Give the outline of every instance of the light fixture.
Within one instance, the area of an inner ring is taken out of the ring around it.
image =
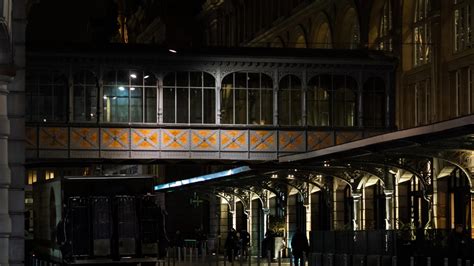
[[[130,74],[130,77],[134,79],[138,77],[137,76],[136,74]]]
[[[390,169],[389,172],[394,175],[398,172],[393,171],[395,170]]]
[[[121,91],[124,91],[126,89],[122,86],[121,86],[117,88]]]
[[[150,75],[146,75],[145,74],[144,79],[147,79],[149,76]]]
[[[47,121],[45,117],[43,120],[43,122],[46,122]]]
[[[115,96],[111,99],[115,99],[114,100],[118,97]]]
[[[92,117],[94,117],[94,114],[92,113],[89,115]]]
[[[133,87],[131,87],[130,90],[133,91],[136,89]]]
[[[172,53],[177,53],[177,51],[173,49],[169,49],[168,51]]]
[[[277,174],[272,174],[271,178],[275,179],[279,177],[278,176]]]
[[[103,99],[106,100],[107,98],[106,94],[105,96],[104,94]]]

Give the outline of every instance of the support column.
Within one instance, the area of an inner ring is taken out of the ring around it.
[[[362,198],[362,193],[359,191],[354,191],[353,193],[352,191],[353,201],[353,230],[361,230],[361,218],[359,214],[360,206]]]
[[[8,92],[7,87],[8,80],[5,76],[0,78],[4,79],[0,81],[0,265],[9,265],[9,239],[11,232],[11,219],[9,213],[9,187],[11,183],[10,170],[8,164],[8,139],[10,132],[10,123],[7,114],[7,96]]]
[[[385,189],[384,191],[385,199],[385,229],[388,230],[394,229],[394,221],[392,213],[393,205],[394,207],[393,201],[394,191]]]

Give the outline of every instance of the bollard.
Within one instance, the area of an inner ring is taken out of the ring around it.
[[[427,266],[431,266],[431,257],[427,257],[427,265],[426,263]]]
[[[462,259],[458,258],[457,261],[457,266],[462,266]]]
[[[252,259],[251,254],[251,250],[250,247],[247,254],[248,260],[248,266],[251,266],[251,257]]]
[[[260,256],[261,258],[260,254],[257,253],[257,266],[260,266]]]
[[[267,262],[268,266],[271,266],[271,253],[268,249],[267,251]]]
[[[243,249],[241,249],[239,259],[239,265],[242,266],[243,266]]]
[[[173,257],[173,266],[175,266],[177,249],[175,246],[174,252],[172,253],[174,253],[172,259]]]
[[[216,258],[216,266],[220,265],[219,264],[219,256],[218,251],[217,249],[215,254]]]
[[[282,250],[279,250],[278,253],[278,266],[281,266],[282,260]]]
[[[444,266],[449,266],[449,259],[448,258],[444,258]]]
[[[178,256],[177,260],[180,261],[181,259],[181,251],[182,251],[180,247],[177,247],[177,249],[178,253],[177,251]]]
[[[415,264],[414,257],[410,257],[410,266],[415,266]]]
[[[392,266],[397,266],[397,258],[398,257],[394,256],[392,258]]]
[[[189,259],[191,266],[193,263],[192,264],[193,261],[193,249],[191,246],[189,249]]]
[[[466,265],[467,266],[471,266],[471,264],[470,260],[466,260],[465,266]]]
[[[232,255],[231,260],[231,266],[234,266],[234,262],[235,258],[234,250],[232,248],[231,257]]]

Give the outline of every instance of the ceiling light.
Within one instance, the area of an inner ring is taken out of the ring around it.
[[[116,99],[118,97],[115,96],[111,99]]]
[[[136,89],[133,87],[131,87],[130,90],[133,91]]]
[[[169,49],[168,51],[172,53],[177,53],[177,51],[173,49]]]
[[[105,96],[104,94],[103,99],[105,99],[106,101],[107,97],[106,94]]]
[[[145,74],[144,79],[147,79],[149,76],[150,75],[146,75]]]
[[[117,88],[121,91],[124,91],[126,89],[122,86],[121,86]]]
[[[138,77],[137,76],[136,74],[130,74],[130,77],[134,79]]]

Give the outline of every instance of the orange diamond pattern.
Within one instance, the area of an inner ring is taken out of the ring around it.
[[[33,127],[26,127],[26,148],[29,149],[36,149],[37,147],[37,128]]]
[[[334,140],[333,133],[332,131],[328,131],[326,132],[308,132],[307,138],[307,142],[308,150],[317,150],[328,147],[334,145]]]
[[[97,149],[99,148],[98,137],[98,129],[94,128],[71,128],[71,148],[74,149],[81,149],[86,150],[93,149]]]
[[[101,145],[103,149],[116,149],[120,150],[125,149],[129,149],[129,129],[115,128],[108,128],[106,129],[102,129],[102,135],[101,133],[102,138],[101,141],[102,141]]]
[[[216,130],[193,130],[191,134],[192,148],[194,150],[217,150],[218,148],[218,131]]]
[[[305,150],[305,146],[304,132],[302,131],[281,131],[279,135],[279,151],[288,152],[300,152]]]
[[[155,129],[132,129],[132,149],[137,150],[149,150],[158,149],[159,143],[159,131]]]
[[[40,148],[45,149],[67,149],[68,147],[68,133],[67,128],[55,127],[42,127],[44,128],[40,128],[39,135],[39,142]]]
[[[189,131],[187,130],[175,129],[165,129],[167,130],[162,130],[162,147],[163,149],[172,150],[187,150],[189,145]]]
[[[247,150],[248,145],[247,136],[247,131],[243,130],[222,130],[221,133],[221,149],[223,150],[227,150],[238,151]]]
[[[362,132],[337,132],[336,137],[336,143],[337,145],[353,141],[358,140],[362,138]]]
[[[256,131],[251,131],[250,140],[250,146],[252,151],[275,151],[276,149],[276,136],[275,131],[263,130],[260,130]]]

